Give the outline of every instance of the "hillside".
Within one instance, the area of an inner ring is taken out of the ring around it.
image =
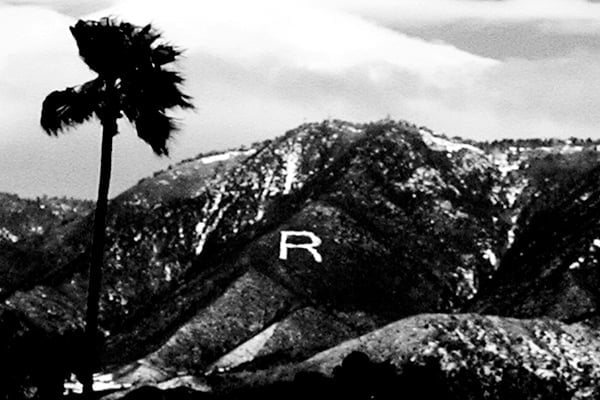
[[[39,274],[44,274],[44,268],[36,269],[43,261],[44,253],[41,249],[45,244],[47,238],[51,236],[60,236],[64,232],[69,230],[71,225],[89,213],[92,208],[92,202],[63,198],[53,198],[43,197],[35,199],[22,199],[15,195],[6,193],[0,193],[0,297],[5,297],[7,292],[11,292],[18,288],[31,285],[37,280]]]
[[[240,149],[189,159],[138,183],[111,201],[101,311],[104,348],[103,369],[114,374],[110,379],[126,384],[166,381],[177,376],[255,370],[299,362],[337,344],[414,314],[473,311],[522,318],[553,317],[566,322],[595,320],[597,305],[597,285],[589,283],[595,272],[598,154],[594,144],[552,141],[476,143],[447,138],[405,122],[384,121],[368,124],[327,121],[301,126],[276,139]],[[4,369],[9,367],[22,348],[9,337],[46,337],[60,344],[65,370],[76,371],[86,285],[86,253],[91,217],[81,212],[37,239],[23,239],[23,244],[40,240],[34,268],[36,277],[7,285],[0,314],[16,322],[6,326]],[[37,371],[24,372],[23,385],[35,385]],[[18,265],[18,256],[5,261],[8,266]],[[313,251],[292,246],[313,243]],[[19,231],[11,225],[11,235]]]
[[[598,331],[581,324],[566,325],[555,321],[505,318],[472,314],[424,314],[401,320],[317,354],[303,362],[250,373],[240,372],[217,377],[208,376],[208,381],[216,387],[224,383],[229,394],[224,398],[255,398],[248,395],[254,390],[268,393],[276,387],[274,383],[292,383],[299,376],[318,373],[325,377],[340,376],[339,368],[348,364],[348,358],[352,353],[359,352],[365,355],[374,363],[387,364],[400,376],[421,370],[428,375],[415,375],[411,378],[419,383],[411,392],[411,382],[404,382],[396,388],[403,398],[414,399],[422,398],[429,388],[436,386],[446,388],[445,399],[576,399],[597,398],[600,378],[600,355],[598,351]],[[371,384],[366,369],[363,365],[355,379],[360,382],[345,382],[359,392]],[[291,391],[283,394],[295,399]]]

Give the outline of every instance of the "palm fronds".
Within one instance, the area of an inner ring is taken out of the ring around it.
[[[70,29],[79,47],[79,53],[85,63],[110,85],[114,84],[118,96],[109,100],[112,106],[118,107],[136,128],[139,137],[149,144],[157,155],[167,155],[166,143],[175,129],[174,121],[166,114],[167,110],[175,107],[184,108],[193,108],[190,97],[182,92],[180,88],[183,79],[179,73],[165,68],[165,66],[177,60],[181,53],[179,49],[160,41],[161,34],[149,24],[142,27],[108,18],[104,18],[98,21],[79,21]]]
[[[182,54],[181,50],[177,49],[170,45],[164,44],[160,44],[154,48],[151,55],[152,61],[155,65],[162,66],[170,63],[176,61],[177,57]]]
[[[166,145],[176,127],[173,119],[167,115],[167,110],[177,107],[184,109],[193,108],[190,97],[181,91],[180,86],[184,80],[178,72],[165,68],[181,55],[181,50],[161,41],[161,34],[149,24],[142,27],[110,18],[103,18],[98,21],[78,21],[70,30],[77,43],[80,56],[87,65],[98,74],[98,78],[81,86],[53,92],[44,101],[41,120],[42,127],[50,134],[55,135],[64,129],[83,122],[95,115],[100,119],[118,117],[121,111],[135,127],[139,137],[149,144],[157,155],[164,155],[168,153]]]
[[[50,135],[56,135],[63,130],[84,122],[93,117],[100,104],[99,100],[98,87],[100,83],[97,79],[80,86],[68,88],[64,90],[51,92],[45,99],[42,106],[41,118],[40,122],[43,129]]]
[[[78,21],[70,30],[77,43],[80,56],[89,67],[100,75],[105,76],[121,77],[125,74],[135,73],[138,69],[148,69],[155,65],[160,66],[173,62],[180,55],[181,51],[167,44],[156,42],[161,37],[161,33],[149,25],[142,27],[119,21],[113,18],[104,17],[98,21]]]
[[[153,109],[148,109],[144,110],[141,110],[134,122],[138,136],[152,147],[155,154],[160,155],[168,155],[167,143],[177,128],[173,118],[165,114],[164,111]]]
[[[158,68],[154,68],[147,71],[140,71],[129,80],[121,82],[120,92],[122,93],[122,109],[129,120],[134,123],[140,114],[140,110],[155,109],[163,112],[168,109],[175,107],[186,108],[193,108],[189,97],[180,90],[179,85],[184,79],[176,72]]]

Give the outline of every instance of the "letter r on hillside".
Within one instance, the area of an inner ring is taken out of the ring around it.
[[[322,255],[315,249],[322,244],[322,240],[312,232],[306,231],[281,231],[280,250],[279,258],[282,260],[288,260],[288,249],[303,249],[311,253],[311,254],[317,263],[322,263]],[[311,242],[298,244],[296,243],[288,243],[288,238],[293,237],[307,237]]]

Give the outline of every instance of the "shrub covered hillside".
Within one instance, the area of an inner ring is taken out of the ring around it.
[[[533,319],[521,329],[536,325],[536,318],[551,317],[564,322],[593,323],[597,315],[596,248],[600,249],[597,210],[598,153],[593,142],[545,141],[480,143],[448,138],[407,122],[386,120],[365,125],[333,120],[303,125],[278,138],[225,152],[199,156],[154,174],[115,198],[110,204],[100,322],[103,335],[102,381],[129,387],[149,384],[166,387],[184,383],[197,389],[225,390],[260,381],[263,371],[295,371],[316,354],[397,321],[409,333],[412,325],[403,325],[404,318],[425,313],[437,313],[445,328],[447,315],[465,311]],[[44,235],[19,236],[31,228],[3,225],[20,240],[0,239],[0,244],[35,247],[36,252],[6,253],[2,261],[8,270],[23,271],[5,285],[0,315],[14,323],[3,325],[5,355],[0,361],[7,369],[18,358],[24,343],[44,336],[60,350],[65,374],[80,371],[79,343],[87,278],[87,253],[91,220],[85,206],[43,228]],[[531,353],[519,353],[515,335],[510,334],[502,346],[517,355],[507,366],[524,373],[524,382],[548,379],[580,394],[585,387],[565,376],[545,377],[526,362]],[[19,387],[38,387],[39,373],[24,369]],[[373,359],[398,365],[401,356],[410,358],[416,348],[401,354],[390,349],[388,358]],[[495,357],[474,354],[483,369]],[[589,353],[593,355],[593,331],[585,332]],[[460,320],[478,325],[477,315],[467,315]],[[312,241],[314,251],[293,247]],[[566,340],[551,351],[557,359]],[[469,364],[468,369],[480,375],[479,367]],[[562,327],[548,323],[547,330]],[[443,339],[428,337],[433,344]]]
[[[43,263],[44,253],[43,248],[49,236],[60,236],[65,231],[69,230],[72,223],[79,220],[90,212],[93,206],[91,202],[65,198],[55,198],[43,197],[35,199],[24,199],[12,194],[0,193],[0,296],[4,297],[8,293],[24,287],[30,287],[47,270],[39,265]]]

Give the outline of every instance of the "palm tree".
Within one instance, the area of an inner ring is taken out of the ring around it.
[[[150,25],[142,27],[108,18],[97,21],[78,21],[70,30],[77,43],[80,57],[98,76],[94,79],[81,85],[50,93],[43,102],[41,117],[41,127],[50,135],[56,136],[64,130],[96,117],[102,125],[102,137],[100,174],[92,240],[85,328],[85,339],[88,352],[81,379],[84,387],[84,393],[88,399],[93,396],[92,375],[99,362],[98,317],[108,196],[111,167],[112,139],[118,132],[118,119],[124,115],[135,127],[139,137],[151,146],[154,152],[160,156],[168,154],[167,143],[176,128],[173,118],[166,114],[166,110],[176,107],[184,109],[193,107],[188,96],[182,93],[179,86],[184,81],[179,73],[166,67],[178,59],[181,54],[180,50],[159,40],[162,35]]]

